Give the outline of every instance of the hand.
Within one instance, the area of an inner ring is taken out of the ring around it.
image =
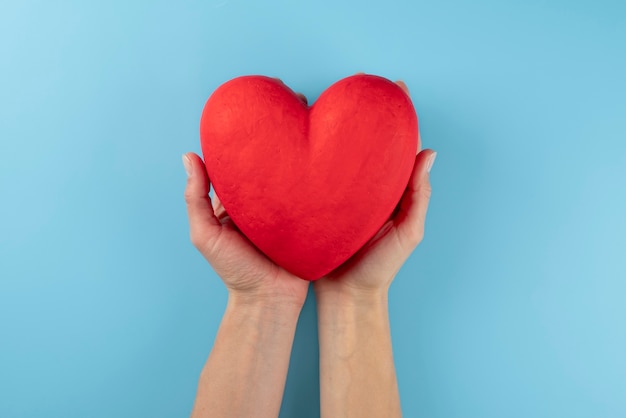
[[[229,292],[229,300],[210,355],[200,377],[197,394],[192,416],[239,416],[276,417],[279,413],[297,321],[307,293],[309,282],[296,277],[274,263],[256,248],[239,230],[230,217],[216,195],[212,201],[209,196],[210,183],[203,160],[196,154],[188,153],[182,156],[188,178],[185,196],[189,216],[191,241],[209,262],[224,282]],[[306,104],[306,99],[302,94],[297,96]]]
[[[202,159],[194,153],[183,154],[183,162],[188,175],[187,186],[185,192],[190,228],[190,237],[193,244],[207,260],[224,282],[231,297],[246,303],[262,303],[294,305],[301,308],[305,301],[309,283],[288,272],[274,263],[256,248],[238,229],[232,221],[216,195],[212,202],[209,196],[210,182]]]
[[[352,257],[337,269],[315,282],[313,287],[320,303],[320,296],[335,295],[331,298],[341,297],[356,298],[385,295],[392,281],[401,267],[413,250],[423,240],[425,220],[431,192],[429,173],[436,155],[434,151],[427,149],[420,152],[421,140],[418,135],[418,152],[409,183],[398,206],[390,218],[370,241]],[[409,95],[408,89],[402,81],[396,83]]]

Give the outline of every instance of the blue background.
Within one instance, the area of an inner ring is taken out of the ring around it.
[[[16,1],[0,3],[0,417],[184,417],[191,409],[200,370],[208,354],[227,300],[224,286],[189,242],[183,192],[185,177],[181,162],[182,152],[199,150],[199,117],[205,100],[218,85],[234,76],[256,73],[277,76],[313,101],[329,84],[358,70],[404,80],[411,87],[425,145],[439,152],[432,174],[433,193],[424,240],[397,277],[390,294],[394,352],[405,417],[625,417],[626,405],[626,4],[622,1],[319,1],[313,2],[220,0],[175,2],[173,1]],[[314,299],[310,296],[299,320],[281,417],[319,416],[318,355]]]

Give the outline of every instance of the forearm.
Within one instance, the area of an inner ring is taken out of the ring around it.
[[[286,306],[274,304],[245,302],[231,296],[207,362],[201,373],[192,418],[209,417],[277,417],[279,413],[296,326],[301,307],[290,305]]]
[[[326,294],[318,295],[318,319],[320,354],[321,417],[328,418],[357,417],[361,418],[374,417],[401,417],[400,403],[392,350],[387,300],[386,293],[370,299],[357,301],[349,300],[339,294]]]

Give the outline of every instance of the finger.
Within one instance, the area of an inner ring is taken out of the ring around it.
[[[219,221],[222,226],[228,227],[237,231],[240,231],[238,227],[233,222],[218,196],[216,192],[211,200],[212,200],[213,209],[215,216]]]
[[[296,94],[301,101],[306,105],[308,105],[308,100],[304,94],[298,92]]]
[[[421,150],[422,143],[421,138],[421,134],[418,127],[417,147],[416,154],[420,152]]]
[[[399,80],[394,83],[396,84],[409,96],[410,96],[410,92],[407,85],[401,80]]]
[[[213,207],[209,196],[210,186],[210,182],[202,159],[197,155],[193,153],[187,153],[183,155],[183,163],[188,174],[187,183],[184,195],[186,203],[190,227],[190,237],[192,242],[198,249],[205,250],[211,247],[214,239],[219,235],[221,228],[221,224],[214,214]]]
[[[304,94],[297,92],[296,95],[299,99],[300,101],[306,105],[308,105],[308,100]],[[280,78],[276,77],[272,77],[272,79],[284,85],[285,83]]]
[[[218,210],[221,205],[221,202],[218,195],[214,192],[214,195],[212,199],[211,197],[212,206],[213,210],[217,217]]]
[[[213,210],[216,218],[222,223],[224,223],[222,221],[224,217],[228,216],[228,213],[226,211],[217,194],[216,193],[212,199],[211,198],[212,202]]]
[[[422,151],[417,155],[408,186],[400,202],[400,207],[394,220],[398,235],[405,245],[412,250],[423,239],[426,215],[431,194],[431,187],[429,179],[429,171],[437,154],[433,150],[427,149]]]

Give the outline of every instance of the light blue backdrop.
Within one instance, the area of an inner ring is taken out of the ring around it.
[[[218,85],[234,76],[255,73],[277,76],[312,100],[331,83],[358,70],[404,80],[412,90],[425,146],[439,151],[432,175],[433,193],[424,241],[399,274],[390,294],[393,344],[405,417],[626,417],[626,4],[622,1],[319,1],[313,2],[220,0],[198,1],[12,1],[0,3],[0,417],[184,417],[190,413],[199,372],[211,347],[227,298],[222,284],[189,242],[183,197],[184,177],[180,154],[199,150],[199,116],[205,100]],[[318,356],[314,300],[309,297],[299,323],[281,416],[305,418],[319,416]]]

